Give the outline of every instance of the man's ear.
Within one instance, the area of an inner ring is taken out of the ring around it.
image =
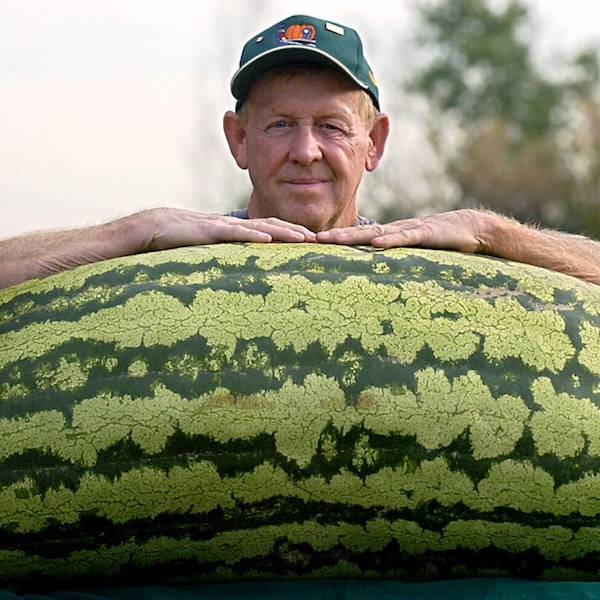
[[[245,127],[239,114],[229,110],[224,116],[223,121],[224,132],[231,152],[238,166],[242,169],[247,169],[248,165],[246,147],[246,134]]]
[[[372,128],[370,134],[370,146],[365,163],[365,167],[367,171],[374,171],[377,167],[383,155],[390,128],[389,121],[389,117],[385,114],[382,113],[377,116],[375,123]]]

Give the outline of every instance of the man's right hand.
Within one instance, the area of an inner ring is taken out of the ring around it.
[[[140,250],[160,250],[182,246],[228,242],[316,242],[315,234],[303,226],[291,223],[275,218],[253,219],[244,219],[230,216],[214,215],[172,208],[158,208],[136,214],[142,222],[146,220],[146,243]]]

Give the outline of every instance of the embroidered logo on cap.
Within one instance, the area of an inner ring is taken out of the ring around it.
[[[287,44],[316,45],[315,42],[316,31],[314,25],[298,24],[288,25],[281,23],[278,28],[278,42],[282,45]]]

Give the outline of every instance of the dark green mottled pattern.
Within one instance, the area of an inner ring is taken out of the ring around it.
[[[0,292],[0,582],[3,586],[36,580],[40,585],[149,581],[160,582],[312,576],[397,577],[410,580],[503,574],[547,579],[600,578],[600,288],[558,274],[488,258],[440,252],[278,244],[262,245],[225,244],[142,255],[101,263]]]

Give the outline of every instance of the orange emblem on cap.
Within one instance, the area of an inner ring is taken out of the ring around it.
[[[279,29],[278,34],[279,43],[285,44],[286,43],[308,43],[313,41],[316,35],[315,27],[311,25],[301,24],[294,24],[289,26],[282,25]]]

